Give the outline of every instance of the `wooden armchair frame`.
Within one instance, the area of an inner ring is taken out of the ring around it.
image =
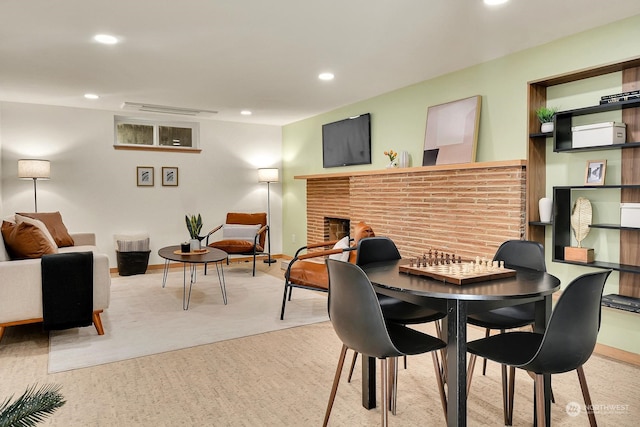
[[[323,292],[328,292],[328,272],[324,262],[318,262],[310,261],[315,265],[305,264],[301,264],[307,260],[318,258],[325,258],[331,255],[338,254],[355,250],[356,246],[345,248],[332,248],[340,239],[336,240],[313,243],[300,247],[296,252],[294,258],[290,261],[285,273],[285,284],[280,319],[283,320],[285,310],[286,302],[291,300],[291,297],[293,288],[297,288]],[[297,268],[303,265],[313,267],[316,273],[325,272],[323,280],[313,281],[312,277],[308,280],[300,280],[296,277],[292,279],[292,268]],[[331,247],[332,249],[316,250],[309,252],[306,251],[321,248],[326,248]],[[354,239],[350,239],[350,244],[353,240]]]

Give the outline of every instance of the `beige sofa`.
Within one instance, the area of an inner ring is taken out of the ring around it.
[[[30,259],[10,260],[2,235],[0,233],[0,341],[7,326],[12,326],[43,321],[41,266],[41,259]],[[111,282],[108,256],[97,252],[95,244],[95,235],[91,233],[69,233],[74,242],[73,246],[56,248],[58,253],[89,251],[94,252],[93,277],[93,322],[98,334],[103,335],[104,331],[101,321],[100,314],[109,307]]]

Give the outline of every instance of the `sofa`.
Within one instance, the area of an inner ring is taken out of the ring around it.
[[[97,252],[94,233],[68,233],[61,219],[59,212],[38,214],[17,214],[3,219],[0,249],[0,341],[6,327],[43,321],[42,280],[41,257],[48,254],[78,252],[93,252],[93,311],[92,320],[98,334],[103,335],[104,331],[101,321],[100,314],[109,307],[111,282],[108,255]]]

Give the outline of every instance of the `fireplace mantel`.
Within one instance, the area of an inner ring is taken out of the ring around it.
[[[315,179],[338,178],[342,178],[360,176],[379,175],[402,174],[418,172],[445,171],[475,169],[521,167],[526,166],[526,160],[519,160],[498,161],[488,162],[479,162],[460,164],[456,164],[433,166],[427,166],[404,168],[393,168],[378,170],[344,172],[294,176],[294,179],[302,179],[306,180]]]

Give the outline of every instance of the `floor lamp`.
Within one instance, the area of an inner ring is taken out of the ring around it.
[[[267,231],[268,255],[268,259],[264,260],[265,263],[271,264],[277,261],[271,258],[270,235],[270,183],[279,181],[279,169],[275,168],[259,168],[258,171],[258,183],[267,183],[268,188],[267,192],[268,196],[268,201],[267,224],[268,229]]]
[[[33,179],[34,189],[34,212],[37,212],[37,179],[50,179],[50,161],[46,160],[30,159],[20,159],[18,162],[18,177],[22,179]]]

